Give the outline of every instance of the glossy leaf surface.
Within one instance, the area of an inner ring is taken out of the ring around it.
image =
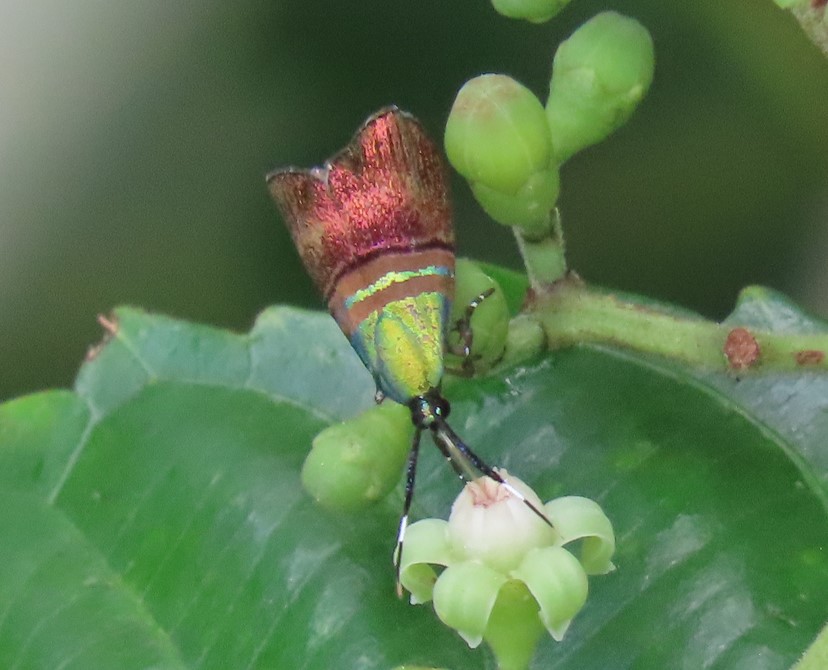
[[[470,650],[424,606],[413,607],[395,599],[390,559],[401,493],[358,515],[332,514],[316,507],[300,487],[299,470],[314,435],[328,423],[348,418],[372,402],[372,382],[329,316],[283,308],[265,311],[249,335],[236,335],[125,309],[117,311],[118,332],[80,372],[74,392],[56,390],[0,405],[0,565],[0,666],[23,668],[385,668],[408,664],[458,669],[494,667],[488,651]],[[607,349],[575,347],[480,380],[448,380],[445,391],[453,403],[452,424],[484,458],[519,475],[546,499],[568,494],[594,497],[612,519],[618,539],[617,572],[590,580],[591,597],[562,642],[543,641],[534,668],[789,668],[825,620],[828,595],[828,525],[825,444],[828,379],[813,373],[743,379],[702,376],[659,361]],[[434,449],[422,455],[414,516],[446,516],[460,485]],[[787,305],[774,295],[761,295],[765,318]]]

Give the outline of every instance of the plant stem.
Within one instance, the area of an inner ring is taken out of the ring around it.
[[[564,239],[558,210],[554,209],[550,214],[548,226],[537,235],[533,230],[531,234],[518,226],[513,227],[519,250],[523,258],[532,290],[537,294],[543,293],[552,285],[565,277],[567,271]]]
[[[662,356],[683,363],[714,370],[828,370],[828,333],[794,334],[735,327],[731,324],[721,324],[647,304],[623,299],[612,293],[590,287],[574,276],[569,276],[534,297],[530,313],[542,325],[549,348],[556,349],[583,343],[607,344]],[[742,356],[731,345],[736,330],[756,349],[753,357]]]
[[[743,372],[749,370],[803,371],[802,370],[828,370],[828,333],[815,332],[805,334],[740,327],[734,324],[719,324],[682,311],[619,295],[586,285],[574,273],[567,273],[564,238],[558,211],[553,209],[546,225],[530,231],[513,227],[530,283],[528,314],[523,317],[521,335],[527,334],[525,316],[533,317],[543,330],[548,348],[556,349],[586,342],[618,346],[713,370]],[[537,351],[537,338],[511,337],[506,357],[511,361]]]

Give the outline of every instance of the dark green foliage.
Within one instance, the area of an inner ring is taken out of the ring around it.
[[[405,663],[461,669],[492,667],[487,651],[471,651],[424,607],[412,607],[395,599],[390,559],[400,494],[359,515],[335,515],[316,507],[301,488],[298,470],[318,430],[371,404],[372,383],[329,316],[282,308],[263,313],[250,335],[240,336],[122,309],[117,334],[80,373],[75,392],[54,391],[0,405],[0,604],[0,666],[23,668],[279,668],[386,668]],[[618,539],[617,572],[594,582],[593,594],[562,643],[542,642],[534,668],[788,668],[822,625],[828,596],[826,465],[816,447],[828,397],[824,375],[747,380],[701,379],[668,364],[607,349],[573,348],[481,380],[451,381],[454,424],[482,456],[522,476],[545,499],[573,493],[596,498],[613,521]],[[415,515],[444,516],[460,486],[433,449],[422,455]]]

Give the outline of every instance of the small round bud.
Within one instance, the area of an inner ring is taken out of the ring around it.
[[[603,139],[627,121],[648,89],[653,77],[654,61],[653,41],[647,30],[635,20],[610,11],[597,15],[577,29],[557,50],[554,60],[549,99],[546,108],[556,159],[562,162],[578,151]]]
[[[533,23],[542,23],[554,17],[568,4],[570,0],[492,0],[492,4],[497,12],[506,17],[527,20]]]
[[[455,297],[452,306],[451,323],[460,323],[460,329],[466,328],[470,331],[465,333],[454,330],[449,334],[449,347],[459,357],[465,343],[464,335],[471,335],[471,363],[474,371],[479,372],[488,369],[502,357],[509,328],[509,311],[505,296],[497,282],[486,274],[472,261],[462,258],[457,258],[456,265]],[[494,291],[475,306],[469,323],[465,323],[466,313],[469,306],[483,294],[490,290]],[[449,363],[451,367],[462,367],[462,360],[455,364],[453,360]]]
[[[540,321],[533,314],[520,314],[510,321],[503,359],[504,363],[513,364],[542,352],[547,347],[546,334]]]
[[[542,104],[531,91],[515,80],[505,75],[487,74],[468,81],[458,93],[448,119],[445,134],[445,146],[448,158],[457,171],[473,184],[481,184],[491,189],[509,194],[515,194],[533,174],[549,168],[552,155],[550,132]]]
[[[301,473],[303,486],[317,502],[328,509],[350,511],[362,509],[384,498],[393,488],[401,476],[410,445],[413,429],[408,408],[396,403],[387,402],[370,409],[351,420],[327,427],[314,438],[312,448],[305,461]]]
[[[472,184],[472,189],[476,199],[487,214],[500,224],[516,226],[524,229],[525,234],[531,237],[540,237],[547,233],[550,225],[550,213],[558,198],[560,187],[558,168],[553,165],[548,169],[534,173],[514,195],[492,189],[481,183]]]

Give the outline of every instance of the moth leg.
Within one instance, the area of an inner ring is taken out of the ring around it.
[[[460,376],[473,376],[475,369],[475,363],[476,357],[472,353],[474,334],[471,324],[471,320],[476,309],[496,291],[493,287],[481,293],[467,304],[462,317],[453,324],[451,331],[458,333],[461,342],[456,346],[448,345],[448,351],[462,359],[460,369],[450,368],[451,372]]]
[[[408,526],[409,514],[413,498],[415,483],[416,469],[422,429],[416,428],[407,460],[405,491],[403,508],[399,523],[396,546],[393,556],[393,560],[396,582],[396,593],[399,598],[403,598],[403,588],[400,581],[401,560],[405,534]]]

